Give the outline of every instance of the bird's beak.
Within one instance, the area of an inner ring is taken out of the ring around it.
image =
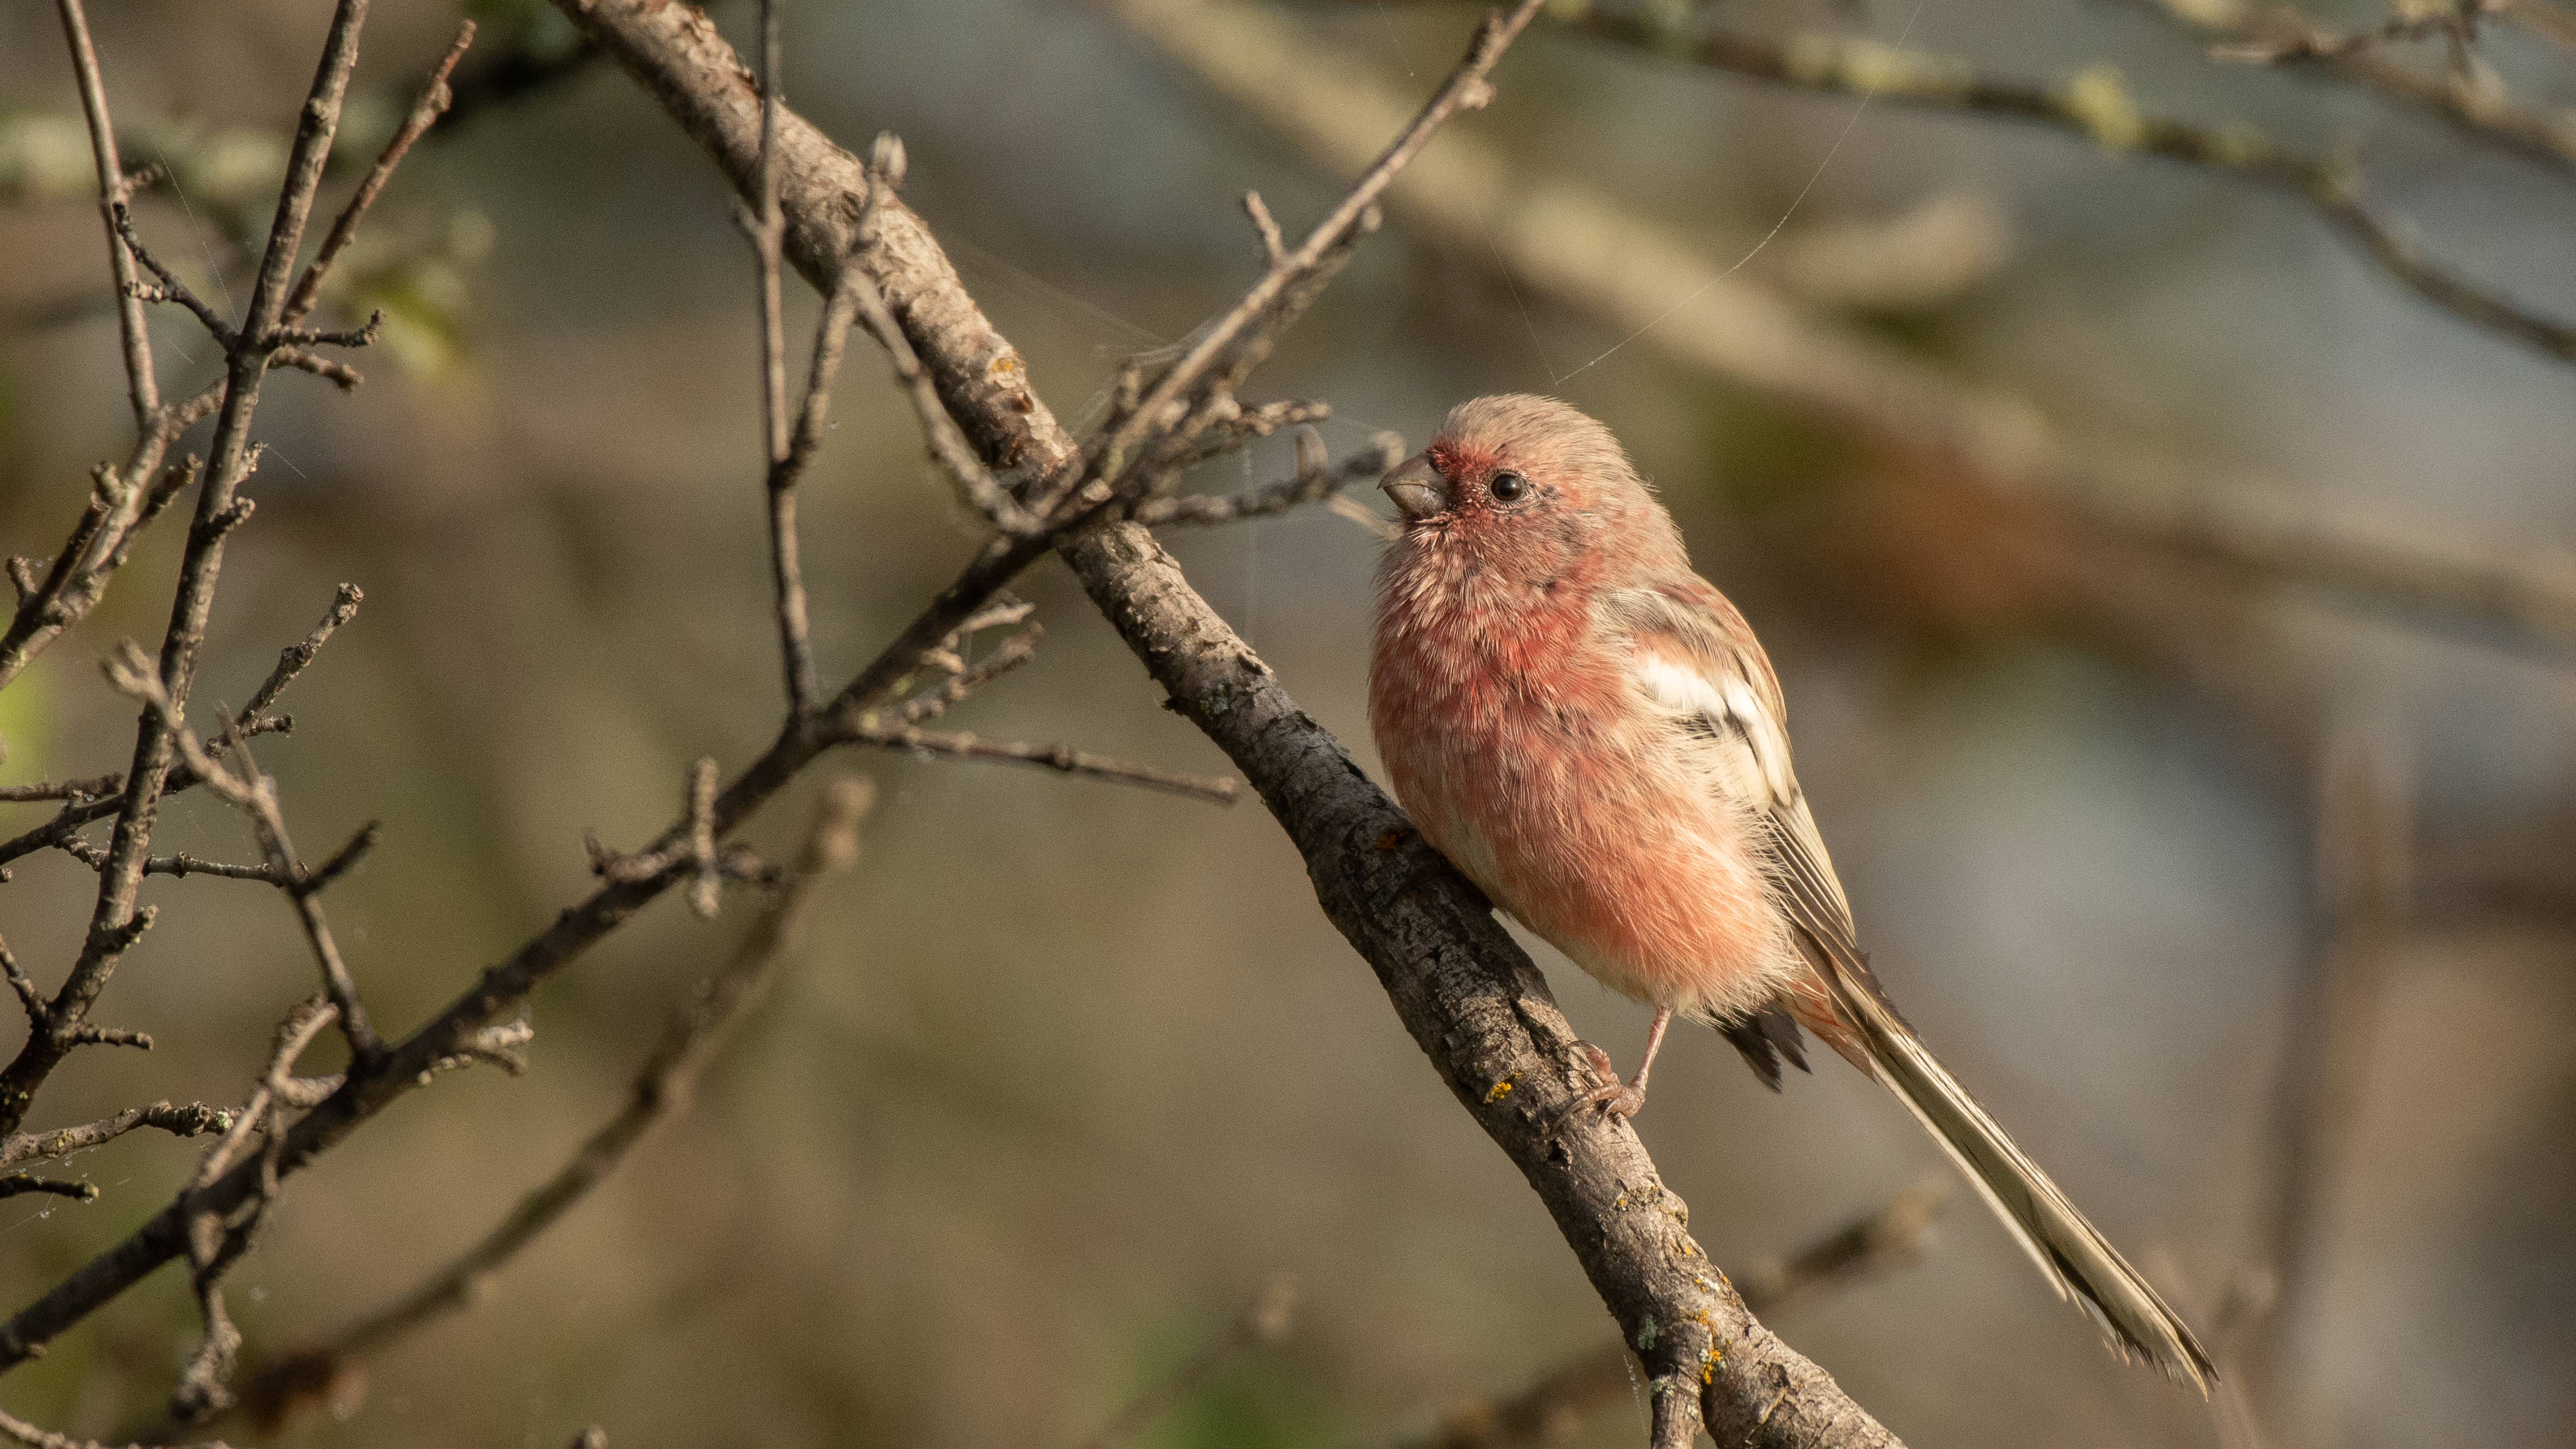
[[[1419,521],[1443,511],[1446,505],[1445,481],[1425,456],[1417,455],[1401,464],[1384,478],[1379,485],[1407,521]]]

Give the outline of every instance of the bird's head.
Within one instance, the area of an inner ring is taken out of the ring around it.
[[[1552,592],[1565,582],[1613,580],[1687,568],[1686,556],[1668,515],[1641,480],[1608,427],[1563,402],[1531,395],[1499,395],[1474,399],[1453,409],[1428,447],[1390,472],[1380,485],[1403,516],[1403,532],[1389,558],[1390,569],[1460,589]]]

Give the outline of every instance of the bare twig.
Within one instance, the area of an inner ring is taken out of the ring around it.
[[[1281,1342],[1293,1327],[1297,1295],[1294,1281],[1284,1276],[1272,1279],[1249,1305],[1232,1317],[1214,1337],[1169,1374],[1137,1395],[1092,1437],[1084,1441],[1080,1449],[1125,1449],[1217,1372],[1250,1347]]]
[[[1001,646],[969,666],[959,659],[959,668],[938,684],[906,701],[893,715],[893,721],[905,725],[919,725],[935,720],[953,705],[1005,673],[1035,658],[1035,640],[1042,630],[1033,623],[1027,629],[1006,639]],[[873,733],[891,724],[880,711],[861,715],[856,726],[861,733]]]
[[[0,1166],[52,1159],[96,1147],[137,1128],[150,1127],[183,1137],[230,1131],[235,1119],[231,1112],[199,1103],[175,1103],[165,1100],[127,1110],[96,1122],[50,1132],[17,1134],[0,1144]]]
[[[283,1111],[289,1106],[311,1106],[293,1073],[294,1063],[338,1014],[329,1001],[318,999],[301,1004],[280,1026],[268,1067],[232,1124],[205,1157],[180,1203],[188,1212],[188,1244],[193,1286],[205,1324],[205,1337],[171,1396],[171,1414],[186,1423],[227,1408],[232,1399],[226,1384],[243,1340],[224,1308],[221,1278],[249,1247],[275,1193],[274,1153],[284,1138]],[[221,1208],[204,1200],[207,1190],[243,1159],[254,1131],[267,1137],[260,1190],[243,1205]]]
[[[372,1029],[313,882],[309,879],[293,846],[273,779],[257,768],[247,738],[233,734],[224,741],[241,759],[243,770],[238,774],[215,760],[189,731],[182,713],[139,648],[128,641],[106,670],[114,686],[145,704],[149,713],[157,718],[176,752],[208,789],[249,816],[271,876],[287,893],[321,972],[326,993],[356,1062],[368,1063],[381,1053],[382,1043]],[[113,854],[96,864],[103,877],[117,865]],[[362,844],[337,853],[343,870]],[[361,831],[361,840],[372,839],[372,832]],[[349,604],[349,591],[343,589],[343,605]]]
[[[1115,482],[1156,430],[1165,449],[1182,449],[1225,408],[1232,385],[1264,352],[1255,321],[1279,326],[1302,307],[1308,286],[1336,270],[1350,243],[1376,225],[1377,202],[1397,176],[1446,121],[1460,110],[1481,108],[1493,94],[1486,76],[1540,8],[1541,0],[1523,0],[1507,15],[1492,12],[1479,26],[1465,58],[1299,247],[1274,261],[1234,307],[1194,333],[1194,342],[1129,405],[1115,406],[1100,435],[1085,447],[1093,479],[1076,494],[1081,478],[1070,478],[1044,496],[1039,512],[1050,513],[1069,494],[1092,506],[1109,499]],[[1214,373],[1217,388],[1173,417],[1171,409]]]
[[[161,408],[142,297],[137,296],[133,257],[126,247],[114,210],[124,201],[127,184],[96,53],[80,0],[57,0],[57,9],[72,56],[93,153],[117,299],[121,343],[136,427],[147,432],[154,426]]]
[[[863,274],[854,275],[846,284],[857,311],[858,320],[883,347],[921,425],[930,455],[950,478],[965,503],[1006,534],[1029,537],[1039,530],[1040,520],[1018,502],[967,442],[876,285]],[[881,166],[868,173],[872,196],[892,193],[893,183]],[[900,147],[888,148],[888,137],[880,137],[879,151],[900,156]]]
[[[1286,259],[1285,237],[1258,191],[1246,191],[1242,204],[1255,229],[1262,251],[1262,259],[1265,266],[1275,266]]]
[[[1381,477],[1405,456],[1402,441],[1391,434],[1380,434],[1370,449],[1348,456],[1338,465],[1327,464],[1320,438],[1308,429],[1299,435],[1297,477],[1239,494],[1150,499],[1136,506],[1131,517],[1148,527],[1175,524],[1213,524],[1279,514],[1331,497],[1349,484]]]
[[[211,610],[227,534],[249,516],[248,500],[236,496],[254,461],[248,431],[268,365],[269,337],[280,323],[291,273],[345,99],[367,0],[339,0],[289,154],[285,180],[242,324],[227,334],[226,378],[193,527],[180,564],[174,607],[153,674],[169,708],[146,706],[137,724],[133,758],[83,948],[49,1010],[47,1030],[34,1032],[0,1076],[0,1133],[15,1132],[23,1122],[38,1086],[76,1043],[78,1028],[136,933],[137,897],[164,781],[179,752],[170,718],[184,710]],[[366,1034],[352,1021],[353,1045]]]
[[[762,439],[777,617],[788,710],[795,719],[809,714],[820,689],[812,658],[797,525],[798,428],[790,421],[787,396],[781,254],[784,225],[779,199],[777,136],[783,64],[778,0],[759,0],[761,128],[754,244],[761,357]],[[829,393],[828,357],[836,362],[848,320],[847,307],[836,292],[821,324],[806,400],[806,414],[815,415],[818,394]]]
[[[31,1194],[61,1196],[85,1202],[98,1197],[98,1189],[91,1183],[40,1178],[27,1173],[11,1173],[0,1177],[0,1199]]]
[[[79,780],[37,783],[0,788],[0,801],[21,803],[52,800],[79,801],[99,799],[121,790],[122,775],[106,775]]]
[[[267,864],[252,865],[199,859],[183,852],[168,856],[149,857],[144,864],[145,874],[166,874],[177,877],[200,874],[224,878],[259,881],[289,890],[299,888],[302,879],[295,874]],[[95,870],[106,868],[109,859],[104,849],[77,835],[60,841],[60,849]]]
[[[33,594],[24,594],[0,637],[0,688],[66,629],[91,611],[142,531],[197,473],[163,473],[162,462],[169,446],[192,425],[238,401],[240,415],[218,429],[214,471],[225,478],[218,508],[227,508],[250,455],[246,445],[234,453],[257,393],[237,386],[245,369],[288,366],[314,372],[345,388],[359,381],[356,371],[306,350],[305,341],[359,346],[372,338],[373,323],[353,333],[311,333],[298,327],[318,299],[323,279],[404,154],[447,105],[445,80],[473,31],[469,22],[406,119],[351,199],[292,293],[277,301],[284,272],[253,295],[253,314],[236,330],[195,299],[201,320],[227,345],[227,377],[178,402],[163,402],[153,382],[141,310],[147,295],[191,300],[173,276],[147,290],[136,279],[129,224],[122,215],[132,179],[102,180],[116,286],[137,410],[137,438],[123,465],[102,472],[96,496]],[[346,10],[335,16],[333,35],[348,35],[348,46],[326,46],[325,62],[303,112],[264,259],[291,269],[345,91],[345,66],[335,89],[328,86],[335,56],[353,55],[357,16]],[[93,120],[93,141],[102,163],[112,162],[114,145],[87,32],[76,2],[60,1]],[[0,1084],[0,1121],[10,1117],[9,1091]],[[200,529],[212,515],[200,508]]]
[[[2512,8],[2512,0],[2470,0],[2456,8],[2399,14],[2376,26],[2342,33],[2315,26],[2292,30],[2296,12],[2285,12],[2280,30],[2263,38],[2212,45],[2212,58],[2256,64],[2274,64],[2294,60],[2331,59],[2389,45],[2428,38],[2454,36],[2477,16],[2500,13]]]
[[[972,734],[924,730],[907,724],[882,724],[853,730],[853,741],[954,759],[1023,764],[1120,783],[1134,784],[1229,804],[1239,796],[1242,786],[1236,779],[1175,772],[1125,762],[1063,746],[989,741]]]
[[[0,971],[19,1000],[32,1029],[40,1029],[46,1020],[47,1004],[41,991],[16,960],[4,939],[0,939]]]
[[[117,812],[122,803],[125,776],[121,773],[97,778],[107,787],[101,795],[68,799],[64,808],[45,824],[0,843],[0,864],[44,849],[59,848],[80,828]],[[290,733],[294,724],[292,715],[274,714],[251,719],[237,717],[231,730],[235,736],[247,738],[273,733]],[[175,762],[164,777],[163,795],[176,794],[195,787],[201,781],[181,762]]]
[[[345,1396],[356,1366],[426,1325],[469,1306],[495,1274],[616,1169],[657,1124],[687,1110],[696,1082],[714,1056],[727,1027],[764,998],[783,960],[794,948],[820,882],[857,859],[859,826],[874,796],[865,777],[843,777],[826,789],[796,865],[782,889],[721,970],[699,986],[688,1006],[675,1014],[630,1090],[626,1107],[591,1135],[555,1175],[533,1191],[486,1237],[409,1292],[322,1342],[298,1351],[257,1374],[245,1390],[245,1405],[265,1427],[281,1427],[319,1395],[337,1387]]]

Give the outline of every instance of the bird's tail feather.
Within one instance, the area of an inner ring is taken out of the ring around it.
[[[2122,1357],[2136,1357],[2207,1394],[2216,1372],[2206,1352],[2180,1318],[1930,1052],[1918,1036],[1892,1012],[1864,1011],[1862,1037],[1876,1074],[1923,1123],[2055,1287],[2093,1317]]]

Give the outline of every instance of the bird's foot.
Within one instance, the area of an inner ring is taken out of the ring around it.
[[[1634,1081],[1623,1081],[1616,1071],[1613,1061],[1605,1051],[1588,1042],[1577,1042],[1578,1046],[1600,1083],[1583,1096],[1582,1103],[1609,1115],[1632,1119],[1640,1110],[1645,1102],[1644,1071],[1640,1072]]]

